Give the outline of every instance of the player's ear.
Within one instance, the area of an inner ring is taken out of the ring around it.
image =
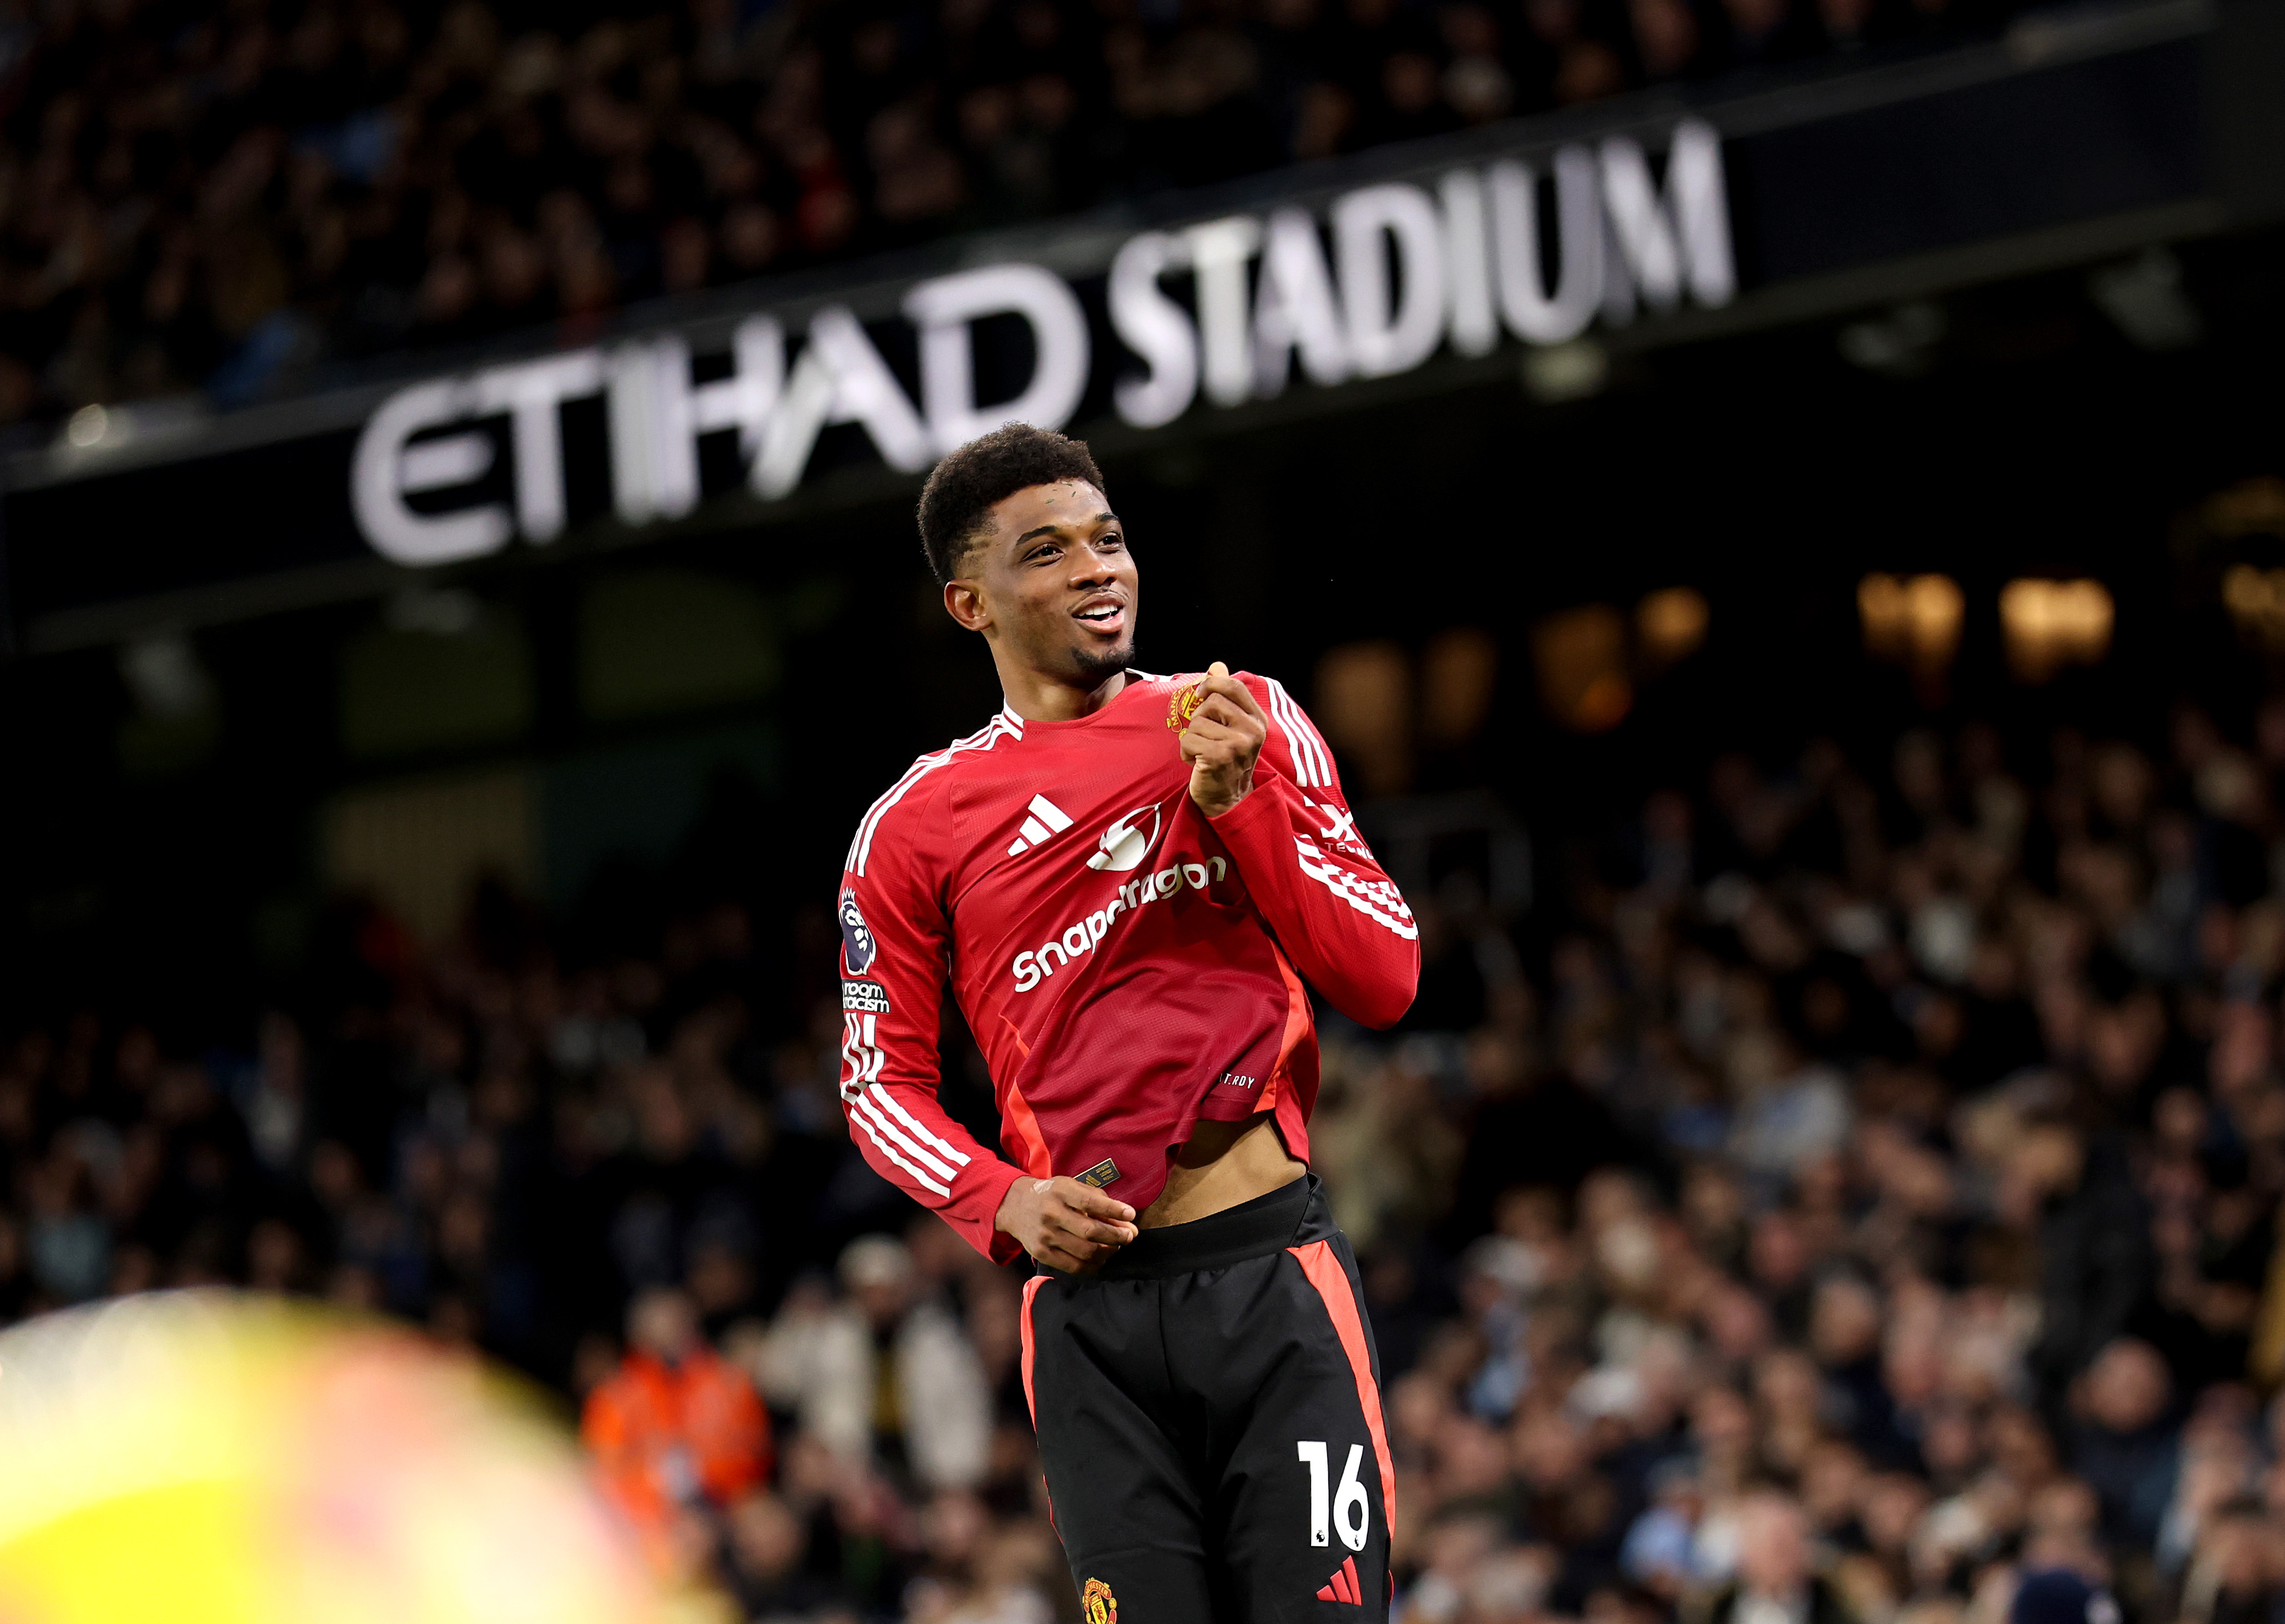
[[[988,608],[976,583],[964,579],[956,579],[944,584],[942,591],[944,605],[948,614],[964,629],[979,632],[985,632],[993,621]]]

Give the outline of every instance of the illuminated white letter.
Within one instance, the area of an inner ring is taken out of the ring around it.
[[[518,527],[526,539],[543,545],[561,534],[566,518],[559,408],[564,400],[593,393],[601,386],[601,368],[595,350],[585,349],[484,371],[474,381],[478,411],[488,412],[506,411],[511,418]]]
[[[1195,273],[1205,385],[1208,396],[1219,405],[1236,405],[1251,396],[1252,387],[1246,275],[1246,263],[1260,245],[1260,227],[1250,217],[1234,216],[1190,227],[1186,235]]]
[[[757,316],[742,320],[734,335],[733,350],[737,370],[733,379],[719,381],[696,392],[693,412],[699,431],[734,426],[740,431],[742,454],[750,459],[758,454],[771,416],[783,390],[785,373],[785,346],[781,325],[773,317]]]
[[[785,496],[798,483],[821,428],[834,423],[862,423],[886,462],[901,472],[917,472],[930,465],[930,445],[929,432],[897,380],[846,306],[830,306],[813,317],[806,349],[794,367],[776,411],[772,412],[750,475],[754,490],[766,499]]]
[[[1485,200],[1481,180],[1473,170],[1449,171],[1440,182],[1449,291],[1449,334],[1453,349],[1461,355],[1477,357],[1490,353],[1499,343],[1498,321],[1493,304]]]
[[[352,504],[360,527],[375,550],[395,562],[418,567],[480,557],[505,546],[514,530],[510,513],[502,504],[487,504],[439,515],[417,514],[404,502],[405,495],[473,480],[490,468],[492,455],[489,437],[476,431],[406,447],[413,434],[473,415],[479,409],[469,388],[450,380],[414,385],[392,396],[374,412],[359,438],[352,466]]]
[[[1719,134],[1704,120],[1688,119],[1677,126],[1669,152],[1668,187],[1679,219],[1684,263],[1691,294],[1700,305],[1716,309],[1728,303],[1736,294],[1736,272],[1728,213],[1726,184]]]
[[[673,395],[672,381],[663,375],[679,367],[687,388],[687,355],[678,339],[635,340],[616,349],[609,357],[607,408],[615,510],[623,523],[636,526],[687,514],[695,498],[695,469],[679,478],[675,448],[663,444],[660,420],[664,414],[662,397]],[[688,488],[692,500],[679,500],[678,486]]]
[[[1299,208],[1283,208],[1271,215],[1262,251],[1262,265],[1254,318],[1254,376],[1257,393],[1272,396],[1282,390],[1287,376],[1289,356],[1298,349],[1307,375],[1321,387],[1339,383],[1349,376],[1350,361],[1331,278],[1324,261],[1315,221]]]
[[[1148,429],[1173,421],[1190,407],[1197,394],[1199,371],[1197,329],[1187,313],[1161,290],[1158,278],[1178,259],[1178,240],[1160,232],[1142,232],[1127,240],[1111,263],[1107,290],[1110,318],[1119,338],[1150,367],[1146,377],[1121,379],[1113,388],[1114,403],[1121,419],[1133,427]]]
[[[1425,361],[1441,341],[1445,307],[1445,279],[1441,229],[1435,205],[1426,192],[1410,184],[1387,184],[1362,189],[1339,199],[1333,209],[1342,297],[1347,318],[1350,357],[1359,376],[1388,376],[1405,372]],[[1401,279],[1401,300],[1391,297],[1386,239],[1394,237]]]
[[[1512,161],[1494,165],[1489,173],[1495,255],[1500,304],[1506,324],[1518,338],[1535,344],[1554,344],[1574,337],[1590,323],[1604,292],[1604,233],[1595,162],[1586,149],[1575,145],[1560,148],[1554,160],[1558,210],[1558,280],[1551,299],[1543,287],[1535,175],[1528,167]]]
[[[676,334],[626,345],[612,356],[609,406],[616,506],[622,519],[631,524],[681,517],[695,507],[700,493],[696,438],[706,433],[735,428],[746,455],[757,453],[781,391],[784,366],[781,333],[775,319],[757,316],[742,323],[733,341],[737,369],[732,375],[694,388],[687,345]]]
[[[987,266],[919,283],[907,294],[905,311],[919,329],[921,392],[928,425],[938,455],[945,455],[1004,422],[1021,421],[1045,429],[1059,428],[1077,409],[1088,379],[1089,343],[1085,314],[1075,294],[1061,279],[1036,264],[1011,263]],[[1016,400],[980,409],[976,404],[970,321],[1001,312],[1020,315],[1030,324],[1036,357],[1031,381]]]
[[[1627,137],[1608,137],[1600,147],[1604,199],[1623,269],[1649,306],[1664,312],[1679,304],[1684,284],[1698,302],[1712,308],[1727,303],[1735,293],[1735,279],[1718,134],[1700,120],[1692,119],[1677,126],[1669,155],[1665,199],[1661,201],[1641,147]],[[1623,297],[1613,309],[1630,308],[1631,297]],[[1606,293],[1621,296],[1627,291],[1613,287]]]

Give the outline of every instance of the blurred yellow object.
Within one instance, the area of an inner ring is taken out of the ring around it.
[[[1635,613],[1637,639],[1642,664],[1652,672],[1661,671],[1687,657],[1703,645],[1710,622],[1710,607],[1704,594],[1691,585],[1678,585],[1653,592],[1637,601]]]
[[[570,1441],[511,1385],[410,1336],[268,1299],[198,1291],[138,1298],[41,1319],[0,1335],[0,1624],[658,1624],[668,1611],[627,1536],[595,1499]]]
[[[1596,734],[1615,727],[1631,710],[1635,693],[1627,677],[1626,625],[1617,608],[1597,602],[1543,617],[1532,629],[1533,649],[1543,700],[1551,715],[1562,726],[1579,734]]]
[[[2285,650],[2285,569],[2264,569],[2242,561],[2231,567],[2222,579],[2222,599],[2229,616],[2243,635],[2274,653]]]
[[[2053,580],[2025,577],[2009,582],[2001,591],[1998,605],[2008,664],[2021,681],[2044,682],[2067,664],[2100,663],[2108,650],[2115,617],[2115,602],[2107,587],[2094,579]]]
[[[1923,574],[1904,577],[1876,573],[1865,576],[1859,583],[1857,599],[1865,650],[1869,656],[1904,664],[1921,674],[1939,673],[1948,667],[1959,644],[1966,600],[1956,582],[1945,575]]]

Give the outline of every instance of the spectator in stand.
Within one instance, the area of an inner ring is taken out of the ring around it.
[[[1702,1624],[1853,1624],[1855,1614],[1832,1583],[1814,1568],[1807,1520],[1797,1500],[1774,1491],[1759,1490],[1747,1495],[1734,1510],[1735,1578],[1707,1601]]]
[[[946,1306],[923,1293],[911,1253],[902,1243],[882,1235],[854,1241],[842,1254],[838,1270],[848,1298],[836,1303],[812,1287],[789,1297],[758,1353],[771,1399],[796,1414],[803,1429],[852,1463],[882,1463],[927,1491],[968,1490],[983,1483],[988,1471],[992,1432],[992,1397],[975,1344]]]
[[[2285,1480],[2285,1094],[2274,1036],[2285,985],[2285,906],[2265,858],[2285,843],[2284,702],[2242,746],[2189,722],[2145,748],[1974,728],[1713,763],[1700,793],[1662,789],[1603,849],[1566,848],[1531,914],[1499,918],[1462,883],[1439,888],[1437,1000],[1400,1036],[1326,1033],[1321,1170],[1361,1235],[1398,1485],[1398,1616],[1409,1624],[1668,1624],[1723,1610],[1805,1624],[1838,1608],[1870,1624],[1992,1624],[2025,1573],[2065,1570],[2148,1624],[2277,1624]],[[755,1617],[978,1624],[1072,1616],[1029,1445],[1016,1309],[1021,1285],[907,1215],[849,1145],[832,1104],[839,1016],[826,914],[770,914],[704,894],[640,931],[557,930],[502,893],[486,893],[462,938],[423,951],[370,906],[330,914],[291,1012],[247,1000],[239,1054],[123,1017],[12,1012],[0,1039],[0,1316],[47,1311],[123,1290],[234,1280],[389,1312],[586,1394],[600,1466],[679,1571],[711,1571]],[[695,1299],[786,1423],[781,1460],[683,1438],[664,1393],[714,1361],[675,1285]],[[634,1300],[628,1358],[609,1338]],[[947,1094],[972,1074],[948,1052]]]
[[[2104,1349],[2081,1380],[2078,1407],[2082,1416],[2073,1452],[2075,1470],[2099,1495],[2105,1525],[2114,1537],[2145,1545],[2155,1542],[2179,1470],[2179,1432],[2170,1422],[2170,1377],[2163,1364],[2148,1343],[2123,1338]]]
[[[2116,1603],[2096,1583],[2079,1572],[2061,1567],[2032,1570],[2025,1573],[2015,1588],[2008,1607],[2008,1624],[2118,1624],[2120,1614]]]
[[[729,1563],[726,1577],[745,1618],[761,1624],[813,1614],[836,1600],[832,1589],[805,1570],[808,1533],[784,1500],[768,1493],[755,1493],[736,1502],[728,1518]]]
[[[661,1286],[639,1294],[628,1312],[628,1352],[617,1369],[588,1395],[580,1428],[606,1492],[634,1525],[653,1539],[665,1536],[684,1508],[727,1508],[768,1479],[772,1463],[769,1418],[747,1377],[705,1345],[692,1303],[681,1291]]]
[[[2212,1521],[2202,1537],[2183,1583],[2179,1616],[2184,1624],[2275,1624],[2285,1613],[2285,1543],[2280,1541],[2273,1510],[2249,1497],[2230,1502]]]
[[[1779,62],[1898,35],[1958,36],[2011,9],[2004,0],[1967,18],[1937,0],[1642,0],[1419,6],[1383,0],[1252,0],[1205,11],[1077,0],[954,0],[887,12],[846,4],[750,5],[712,0],[633,12],[542,13],[483,0],[413,6],[398,0],[286,0],[279,7],[195,15],[166,4],[26,12],[0,27],[0,421],[200,388],[225,406],[259,398],[320,361],[476,341],[551,322],[584,334],[627,302],[922,240],[947,231],[1046,216],[1169,185],[1193,185],[1736,66]]]

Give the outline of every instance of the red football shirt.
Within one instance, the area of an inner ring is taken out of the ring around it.
[[[1119,694],[1094,714],[1065,722],[1025,720],[1005,709],[979,732],[920,759],[865,815],[849,851],[839,898],[844,1022],[841,1091],[854,1139],[872,1165],[1003,1263],[1021,1249],[993,1223],[1008,1188],[1018,1176],[1082,1175],[1141,1212],[1162,1191],[1173,1156],[1199,1120],[1236,1120],[1269,1110],[1292,1154],[1305,1160],[1319,1063],[1307,985],[1360,1024],[1386,1027],[1408,1008],[1417,985],[1418,948],[1414,918],[1355,829],[1323,740],[1277,682],[1240,672],[1270,721],[1250,794],[1212,820],[1191,802],[1177,737],[1197,703],[1199,678],[1132,675]],[[937,1101],[938,1018],[946,982],[989,1063],[1010,1165],[979,1144]]]

